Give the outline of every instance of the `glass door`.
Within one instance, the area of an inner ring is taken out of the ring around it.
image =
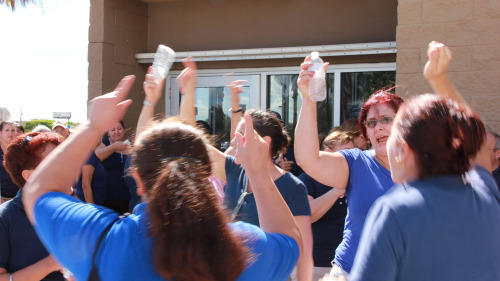
[[[229,110],[231,106],[231,99],[230,90],[225,85],[235,80],[245,80],[249,82],[243,84],[243,88],[244,92],[240,94],[240,105],[244,111],[253,108],[260,108],[259,83],[260,75],[235,75],[230,77],[220,75],[216,76],[204,76],[198,77],[197,82],[195,102],[195,109],[197,123],[202,123],[210,132],[213,137],[213,143],[218,149],[225,150],[229,145],[230,139],[229,139],[231,124],[231,114]],[[182,95],[179,94],[178,86],[174,78],[170,78],[171,91],[170,96],[170,115],[178,115],[180,102]]]

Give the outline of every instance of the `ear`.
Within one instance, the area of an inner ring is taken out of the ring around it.
[[[497,149],[495,152],[495,159],[500,159],[500,149]]]
[[[131,174],[135,181],[137,186],[137,190],[136,191],[139,196],[145,195],[146,193],[145,187],[142,178],[137,169],[133,169]]]
[[[270,147],[271,145],[272,140],[270,136],[266,136],[262,137],[266,142]]]
[[[326,152],[334,152],[330,147],[326,146],[327,147],[323,150]]]
[[[402,162],[408,163],[408,161],[412,156],[411,152],[412,153],[409,147],[407,142],[401,138],[398,139],[398,144],[396,148],[397,155],[398,159]]]
[[[29,177],[30,177],[34,170],[23,170],[22,172],[22,176],[25,181],[28,181]]]

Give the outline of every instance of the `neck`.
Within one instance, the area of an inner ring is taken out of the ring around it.
[[[376,160],[378,162],[385,168],[388,170],[390,170],[390,167],[388,157],[387,155],[383,155],[379,154],[375,151],[374,152],[374,157]]]
[[[0,145],[3,152],[4,152],[6,151],[9,144],[10,143],[1,142]]]

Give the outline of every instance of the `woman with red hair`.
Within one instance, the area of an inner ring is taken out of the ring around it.
[[[298,163],[308,175],[323,184],[345,191],[348,208],[348,213],[345,223],[343,240],[336,250],[332,271],[333,276],[343,276],[347,278],[352,266],[367,213],[374,201],[381,196],[394,185],[390,175],[386,144],[389,136],[393,120],[400,106],[403,102],[402,98],[390,92],[390,89],[383,89],[371,95],[362,108],[359,116],[358,123],[363,136],[371,141],[373,150],[363,151],[355,148],[338,152],[330,152],[320,151],[317,135],[316,103],[309,98],[309,82],[314,72],[308,70],[312,65],[308,56],[301,66],[301,72],[297,83],[303,96],[301,109],[295,135],[295,155]]]
[[[25,281],[36,280],[64,280],[63,275],[58,271],[62,268],[47,251],[39,239],[28,219],[21,198],[23,189],[20,189],[14,198],[0,206],[0,280],[21,280]],[[23,187],[35,168],[61,141],[60,137],[55,133],[44,133],[33,132],[20,136],[13,140],[7,148],[5,155],[5,166],[15,184]]]

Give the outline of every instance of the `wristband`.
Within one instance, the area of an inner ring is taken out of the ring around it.
[[[12,281],[13,279],[13,274],[10,274],[9,279],[9,281]]]
[[[143,105],[153,107],[154,109],[155,105],[152,103],[147,101],[143,101]]]
[[[239,113],[243,111],[242,108],[237,109],[239,110],[234,110],[233,112],[232,108],[230,111],[233,113]]]

